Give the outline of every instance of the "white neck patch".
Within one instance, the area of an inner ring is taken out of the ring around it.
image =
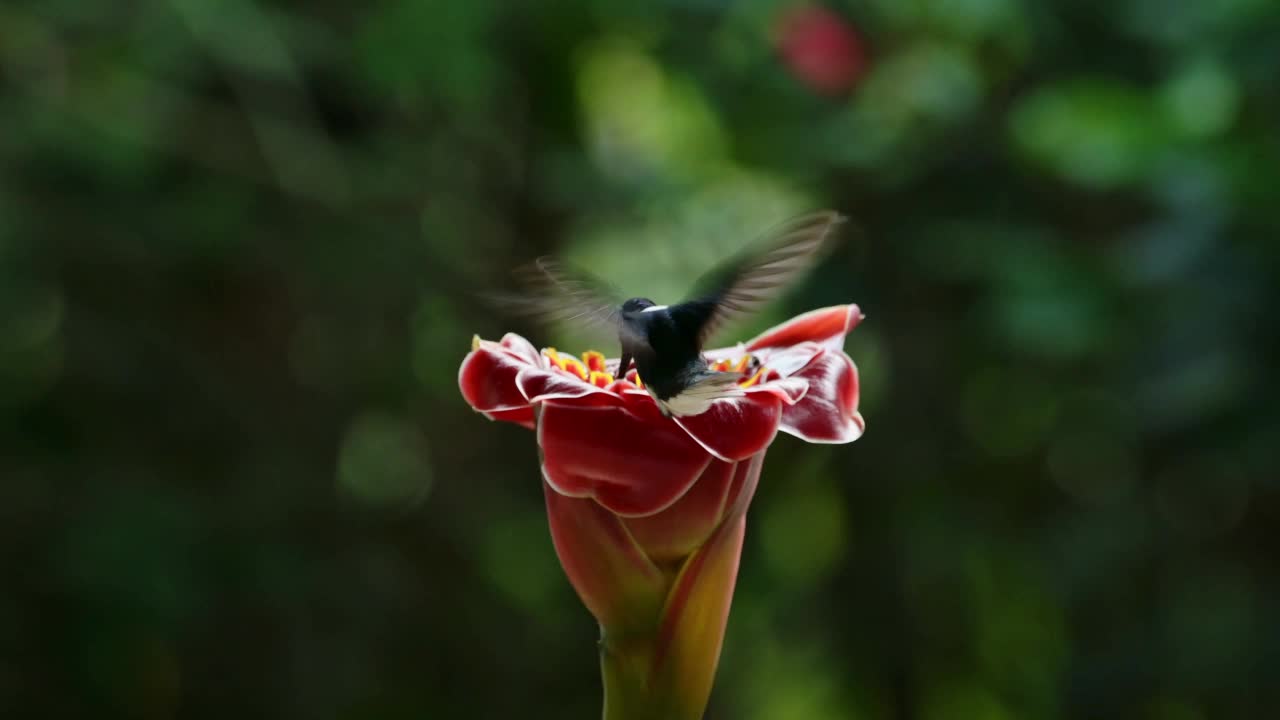
[[[647,313],[648,312],[652,312],[661,311],[666,309],[669,307],[666,305],[655,305],[643,309],[641,312]]]

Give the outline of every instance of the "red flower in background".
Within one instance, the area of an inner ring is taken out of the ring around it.
[[[866,58],[863,44],[850,23],[829,8],[813,5],[805,5],[791,10],[783,16],[779,25],[778,44],[780,53],[785,63],[796,76],[813,90],[827,95],[838,95],[849,91],[861,76],[866,66]]]
[[[509,333],[499,342],[476,339],[460,370],[459,381],[464,398],[477,410],[494,419],[536,428],[552,536],[560,561],[579,596],[601,625],[606,694],[605,717],[699,718],[708,699],[735,582],[748,505],[757,484],[765,451],[779,430],[811,442],[842,443],[858,439],[865,425],[857,411],[858,381],[855,365],[842,350],[844,337],[863,317],[855,304],[810,311],[770,330],[742,346],[703,353],[718,370],[741,373],[742,397],[718,400],[702,415],[665,418],[633,370],[622,379],[612,375],[618,364],[590,351],[580,360],[548,348],[539,353],[525,338]]]

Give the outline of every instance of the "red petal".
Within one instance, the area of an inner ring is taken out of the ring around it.
[[[783,378],[777,380],[764,382],[745,389],[747,395],[759,392],[766,392],[778,397],[786,406],[795,405],[808,393],[808,382],[799,378]]]
[[[818,309],[801,314],[759,335],[747,344],[747,349],[751,351],[769,347],[782,347],[794,345],[804,342],[816,342],[829,349],[842,349],[845,335],[857,325],[863,317],[857,305],[849,304]]]
[[[757,351],[756,356],[768,369],[774,371],[783,376],[790,376],[806,366],[815,358],[827,351],[822,345],[812,342],[803,342],[793,346],[773,348],[765,348]]]
[[[591,394],[612,395],[605,390],[580,379],[576,375],[534,367],[527,367],[520,371],[515,380],[515,384],[521,394],[530,404],[553,399],[575,399]],[[617,404],[622,404],[620,398]]]
[[[726,502],[726,517],[732,513],[744,513],[754,494],[763,464],[765,454],[761,453],[751,459],[738,463],[735,468],[731,485]]]
[[[535,415],[533,407],[525,407],[508,410],[503,410],[488,412],[484,414],[492,420],[508,422],[520,425],[531,430],[535,429]]]
[[[603,626],[625,630],[628,623],[635,623],[638,619],[647,624],[655,617],[665,596],[666,579],[633,538],[620,519],[591,499],[564,496],[544,482],[544,491],[553,542],[563,568],[582,601]]]
[[[690,489],[672,506],[654,515],[627,519],[625,523],[650,558],[659,563],[682,559],[704,543],[721,521],[736,468],[742,464],[712,461]]]
[[[528,409],[528,402],[518,389],[515,382],[517,374],[529,365],[519,356],[495,343],[481,340],[477,348],[465,357],[459,371],[459,384],[463,397],[475,409],[497,419],[523,422],[505,411]],[[526,416],[522,413],[515,416],[521,418]]]
[[[667,508],[686,493],[711,460],[707,453],[675,424],[657,415],[639,416],[621,407],[602,404],[614,400],[612,395],[596,394],[575,400],[551,400],[543,402],[538,428],[538,440],[543,452],[543,467],[546,478],[556,491],[574,497],[591,497],[610,510],[624,516],[650,515]]]
[[[531,364],[537,366],[541,366],[545,364],[545,360],[541,354],[528,340],[517,334],[513,333],[506,333],[500,341],[500,345],[522,358],[526,360]]]
[[[670,419],[662,416],[655,401],[648,391],[634,387],[621,389],[621,396],[628,411],[637,417],[647,422],[673,425]]]
[[[748,394],[738,398],[713,402],[707,411],[697,415],[673,418],[677,425],[681,427],[708,452],[722,460],[733,462],[747,458],[765,449],[776,434],[781,416],[782,401],[773,392]]]
[[[846,443],[857,439],[863,433],[864,423],[857,411],[858,397],[858,381],[856,369],[851,359],[842,352],[827,352],[815,358],[791,377],[806,379],[810,384],[809,392],[798,404],[784,409],[780,429],[810,442],[823,443]]]

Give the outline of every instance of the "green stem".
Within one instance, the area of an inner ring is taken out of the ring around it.
[[[692,715],[679,709],[681,702],[671,696],[671,688],[660,687],[663,683],[653,675],[656,632],[631,634],[627,636],[612,636],[602,628],[600,647],[601,666],[604,689],[603,720],[699,720],[702,711]]]

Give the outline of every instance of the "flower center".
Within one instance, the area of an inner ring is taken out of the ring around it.
[[[606,388],[615,382],[615,376],[607,370],[605,355],[597,351],[589,350],[583,353],[581,361],[572,355],[559,353],[555,348],[548,347],[543,351],[554,367],[574,375],[580,379],[601,388]],[[742,376],[738,383],[741,388],[750,387],[764,380],[767,369],[756,357],[746,354],[736,360],[724,359],[707,363],[710,370],[721,372],[735,372]],[[643,388],[644,384],[637,371],[632,376],[637,387]]]
[[[602,388],[606,388],[613,383],[615,379],[612,373],[607,371],[605,357],[602,353],[591,350],[584,352],[581,361],[571,355],[558,353],[554,348],[549,347],[544,349],[545,354],[554,366],[563,371],[573,374],[582,380]]]

